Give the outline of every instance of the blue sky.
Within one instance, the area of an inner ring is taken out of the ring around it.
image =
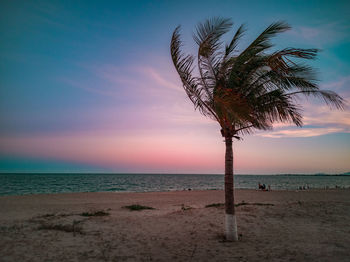
[[[231,17],[236,26],[246,22],[248,30],[240,46],[245,46],[274,20],[285,20],[294,28],[273,40],[277,47],[315,47],[321,49],[318,59],[310,64],[319,71],[320,87],[338,92],[349,101],[350,95],[350,5],[348,1],[235,1],[185,1],[0,1],[0,171],[83,171],[201,173],[223,173],[223,145],[217,124],[206,119],[193,109],[182,88],[171,61],[169,51],[169,44],[172,32],[180,23],[186,50],[195,52],[192,34],[197,23],[213,16]],[[275,131],[259,132],[235,144],[236,168],[238,173],[345,172],[350,170],[350,117],[349,106],[342,112],[331,110],[318,101],[310,99],[304,101],[305,126],[301,129],[286,125],[276,125]]]

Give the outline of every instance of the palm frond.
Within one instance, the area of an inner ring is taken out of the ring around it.
[[[303,49],[291,48],[287,48],[280,51],[278,51],[270,55],[268,59],[267,63],[270,68],[275,71],[279,71],[284,73],[288,73],[290,67],[294,66],[295,64],[296,63],[290,60],[291,57],[305,59],[313,59],[317,56],[318,49]]]
[[[327,90],[322,90],[316,89],[318,90],[307,90],[297,91],[290,93],[285,94],[285,96],[289,97],[293,97],[299,94],[301,94],[305,96],[309,96],[311,95],[315,97],[323,99],[326,104],[337,109],[344,110],[345,106],[345,101],[343,98],[333,91]]]
[[[228,46],[227,44],[225,48],[225,55],[224,62],[228,56],[229,57],[232,52],[236,49],[238,42],[241,38],[246,30],[244,24],[242,24],[238,29],[232,39]]]
[[[184,89],[186,93],[194,105],[196,109],[199,109],[202,114],[206,116],[212,117],[213,119],[217,120],[216,114],[204,100],[202,97],[202,93],[197,81],[192,75],[194,58],[190,55],[185,55],[181,52],[180,48],[182,44],[180,37],[180,25],[174,31],[172,37],[170,48],[172,60],[175,67],[178,73],[183,84]]]
[[[234,63],[231,69],[230,78],[231,85],[234,79],[240,78],[239,74],[245,74],[247,66],[253,62],[254,64],[257,57],[263,54],[263,52],[267,50],[273,46],[270,42],[270,39],[277,34],[285,31],[290,29],[290,27],[286,22],[279,21],[272,24],[268,27],[234,60]]]
[[[269,26],[251,43],[241,54],[242,57],[255,55],[268,49],[273,46],[272,45],[270,41],[270,39],[280,33],[284,32],[292,28],[287,24],[288,23],[282,21],[278,21],[273,23]]]
[[[197,59],[198,63],[198,69],[200,74],[200,78],[198,78],[200,81],[202,89],[206,95],[208,100],[212,100],[212,90],[214,87],[217,79],[218,67],[220,63],[220,57],[217,52],[220,48],[222,44],[220,41],[221,36],[227,32],[228,32],[232,25],[231,20],[218,17],[206,20],[204,23],[199,23],[196,29],[196,34],[193,35],[194,40],[198,45],[198,55]]]
[[[196,28],[196,34],[192,35],[195,41],[199,47],[199,52],[201,56],[207,57],[212,54],[219,48],[221,43],[220,39],[223,35],[229,31],[233,24],[230,19],[228,19],[217,17],[211,19],[207,19],[204,23],[199,23]]]

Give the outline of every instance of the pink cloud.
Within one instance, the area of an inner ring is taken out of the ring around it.
[[[262,136],[267,137],[273,138],[294,137],[310,137],[319,136],[327,134],[334,133],[342,132],[344,131],[340,128],[302,128],[299,130],[282,130],[270,132],[267,134],[262,134]]]

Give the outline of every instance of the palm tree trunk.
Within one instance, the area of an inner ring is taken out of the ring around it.
[[[226,152],[225,155],[225,234],[226,240],[231,241],[238,241],[237,226],[235,213],[234,200],[234,191],[233,168],[233,158],[232,141],[232,137],[225,137]]]

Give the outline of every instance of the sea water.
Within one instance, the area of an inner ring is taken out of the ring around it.
[[[8,174],[2,173],[0,176],[0,195],[13,195],[74,192],[142,192],[165,191],[188,190],[216,190],[224,188],[224,175],[178,174],[79,174],[75,173],[71,174],[67,173],[63,174],[42,173],[38,174]],[[271,190],[293,190],[305,187],[306,188],[350,188],[350,175],[235,175],[234,180],[235,188],[246,189],[257,189],[259,183],[271,186]]]

